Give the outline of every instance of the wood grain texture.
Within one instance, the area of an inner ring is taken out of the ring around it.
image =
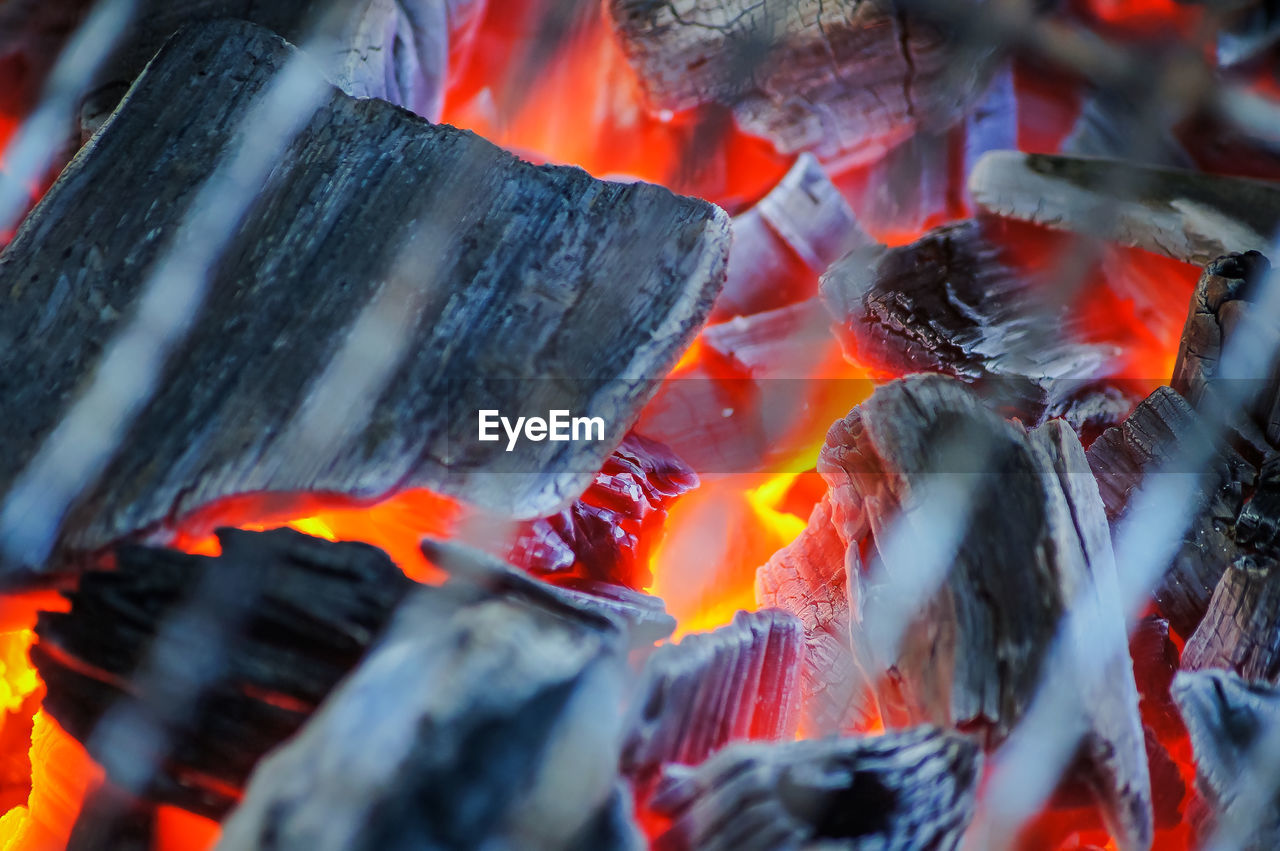
[[[1250,681],[1276,682],[1280,677],[1280,576],[1271,560],[1260,560],[1245,556],[1238,560],[1224,572],[1215,589],[1206,613],[1196,630],[1187,641],[1182,656],[1182,670],[1193,671],[1215,668],[1231,670]]]
[[[738,125],[746,132],[769,139],[783,154],[810,151],[822,158],[840,157],[843,165],[872,162],[919,130],[941,131],[960,119],[985,86],[991,55],[962,53],[938,30],[869,0],[764,0],[612,0],[607,5],[620,41],[654,108],[682,110],[713,102],[732,108]]]
[[[159,391],[139,414],[101,477],[83,493],[60,529],[62,549],[91,550],[224,496],[261,491],[325,491],[372,499],[402,487],[426,486],[524,518],[551,515],[582,491],[706,316],[723,279],[729,233],[724,211],[651,185],[603,183],[577,169],[528,165],[468,132],[433,125],[379,100],[355,100],[334,90],[282,157],[214,270],[203,313],[168,359]],[[149,66],[114,117],[66,169],[1,257],[0,411],[15,424],[3,437],[0,483],[6,490],[63,415],[136,297],[204,176],[238,144],[237,122],[293,51],[282,40],[251,24],[222,22],[184,31]],[[358,430],[329,453],[289,464],[286,426],[314,389],[318,375],[349,334],[357,313],[397,274],[421,275],[421,298],[407,320],[411,342]],[[602,442],[521,443],[515,452],[476,439],[478,408],[532,416],[557,408],[606,420]]]
[[[1116,646],[1124,646],[1123,615],[1115,604],[1115,568],[1104,510],[1078,439],[1068,426],[1056,421],[1030,433],[992,412],[958,380],[936,376],[915,376],[885,385],[830,429],[817,467],[829,484],[834,526],[851,548],[869,543],[883,561],[886,576],[909,574],[916,565],[899,563],[886,545],[888,532],[906,516],[919,534],[929,534],[933,523],[921,493],[941,481],[963,483],[964,504],[946,505],[946,511],[967,511],[965,525],[936,591],[915,601],[894,658],[873,659],[872,677],[892,676],[893,689],[882,689],[881,706],[901,703],[910,720],[964,728],[994,748],[1021,719],[1044,676],[1044,662],[1067,611],[1090,596],[1100,605],[1101,623],[1115,631]],[[1085,696],[1089,728],[1083,752],[1103,813],[1124,848],[1148,847],[1152,832],[1150,791],[1132,667],[1126,655]],[[896,601],[872,583],[861,603],[867,623],[878,606]],[[964,446],[962,458],[948,451],[949,446]]]
[[[625,663],[622,642],[607,620],[527,595],[497,594],[461,581],[419,591],[404,603],[384,641],[332,695],[299,734],[258,766],[241,804],[225,823],[219,849],[324,851],[401,848],[520,847],[532,851],[638,849],[639,835],[627,819],[614,819]]]
[[[652,846],[658,851],[769,851],[781,848],[827,848],[848,851],[906,851],[923,848],[954,851],[975,810],[982,755],[979,746],[963,735],[930,727],[921,727],[867,739],[833,738],[773,744],[744,743],[728,747],[696,770],[673,766],[652,808],[673,821]]]
[[[1192,520],[1173,559],[1153,592],[1157,608],[1179,634],[1189,637],[1202,619],[1221,575],[1242,552],[1233,530],[1244,502],[1244,486],[1253,484],[1257,471],[1238,451],[1224,445],[1214,460],[1196,503]],[[1121,425],[1105,431],[1089,448],[1088,459],[1113,528],[1121,520],[1133,495],[1147,474],[1177,462],[1181,445],[1204,438],[1203,423],[1185,399],[1172,389],[1164,386],[1151,393]]]

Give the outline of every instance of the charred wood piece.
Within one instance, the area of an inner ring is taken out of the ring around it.
[[[824,159],[842,157],[842,164],[868,164],[919,130],[939,132],[958,121],[984,88],[992,61],[990,54],[959,56],[963,51],[936,28],[876,3],[857,0],[752,3],[742,0],[660,2],[656,0],[612,0],[606,5],[624,49],[654,109],[684,110],[712,103],[730,108],[742,130],[770,140],[782,154],[809,151]]]
[[[653,843],[657,851],[771,851],[778,848],[882,849],[955,848],[974,813],[982,755],[977,744],[960,734],[922,727],[867,739],[830,739],[770,745],[747,743],[730,746],[696,770],[673,766],[651,808],[673,820],[670,828]]]
[[[852,548],[869,541],[882,560],[886,578],[906,574],[914,565],[895,563],[901,556],[885,546],[885,530],[908,521],[920,529],[934,528],[922,491],[941,479],[960,477],[964,484],[964,505],[947,504],[946,511],[966,511],[967,521],[939,587],[919,601],[893,658],[870,659],[872,677],[893,676],[895,689],[881,703],[899,699],[912,720],[959,727],[977,733],[990,748],[1000,743],[1020,720],[1044,675],[1043,665],[1066,611],[1089,596],[1098,602],[1119,646],[1124,646],[1123,615],[1115,602],[1116,577],[1106,516],[1079,442],[1071,428],[1056,420],[1030,433],[990,411],[962,382],[939,376],[916,376],[887,384],[830,429],[817,466],[830,488],[835,527]],[[1152,833],[1150,789],[1131,660],[1123,653],[1083,698],[1089,729],[1082,749],[1087,775],[1112,829],[1124,847],[1147,847]],[[861,607],[869,615],[882,600],[878,586],[869,584]],[[963,458],[946,448],[964,446]]]
[[[430,120],[438,120],[444,92],[451,40],[465,38],[467,27],[482,0],[360,0],[339,4],[320,14],[326,8],[274,0],[145,0],[137,4],[122,41],[94,78],[79,116],[87,137],[108,117],[133,81],[170,36],[187,25],[225,18],[249,21],[269,29],[293,43],[309,47],[309,54],[329,81],[353,97],[375,97],[406,108]]]
[[[1273,562],[1263,562],[1246,555],[1235,562],[1219,580],[1205,616],[1187,642],[1182,655],[1182,670],[1193,671],[1215,668],[1231,670],[1250,682],[1276,682],[1280,677],[1280,577]]]
[[[1158,611],[1179,635],[1190,637],[1203,617],[1218,582],[1228,565],[1242,554],[1232,530],[1244,501],[1244,487],[1252,484],[1257,470],[1230,446],[1223,446],[1218,454],[1176,555],[1153,592]],[[1169,387],[1162,387],[1150,394],[1119,427],[1109,429],[1091,445],[1087,456],[1113,529],[1123,515],[1132,496],[1146,475],[1177,461],[1180,445],[1203,437],[1201,420],[1183,397]]]
[[[1060,404],[1080,389],[1087,379],[1103,375],[1112,351],[1107,347],[1074,342],[1066,305],[1052,305],[1036,285],[1036,273],[1022,265],[984,222],[969,220],[936,228],[911,245],[887,249],[883,247],[850,253],[824,274],[820,290],[830,312],[840,326],[841,342],[848,356],[894,372],[939,372],[973,383],[998,406],[1035,422],[1051,404]]]
[[[1262,327],[1247,318],[1252,311],[1271,270],[1268,260],[1256,251],[1218,257],[1206,266],[1193,292],[1171,384],[1193,407],[1204,409],[1211,405],[1215,392],[1214,384],[1230,375],[1233,382],[1247,381],[1250,386],[1235,389],[1249,395],[1253,403],[1249,412],[1252,422],[1242,422],[1236,417],[1231,424],[1241,431],[1244,439],[1260,446],[1264,452],[1272,445],[1280,444],[1280,376],[1274,369],[1268,375],[1247,375],[1240,364],[1224,365],[1221,359],[1240,334],[1249,334],[1260,346],[1280,344],[1280,328]]]
[[[624,815],[616,788],[625,662],[620,635],[602,618],[529,594],[498,594],[469,582],[451,582],[440,588],[420,588],[398,611],[385,639],[294,737],[259,765],[240,805],[225,823],[219,848],[241,851],[355,851],[392,848],[519,847],[533,849],[637,849],[640,836]]]
[[[311,491],[374,499],[400,487],[427,487],[523,518],[547,516],[582,492],[703,320],[721,284],[728,245],[727,216],[716,207],[650,185],[599,182],[578,169],[530,166],[470,133],[433,125],[380,100],[351,98],[334,90],[284,153],[211,275],[207,297],[190,333],[172,348],[158,389],[134,417],[131,431],[55,533],[62,550],[93,550],[225,496],[248,492]],[[123,105],[44,197],[0,260],[0,284],[10,294],[0,325],[4,356],[0,411],[25,423],[3,444],[0,489],[7,492],[58,422],[143,291],[149,269],[173,239],[199,181],[239,147],[238,123],[295,50],[259,26],[225,21],[182,32],[150,64]],[[405,318],[406,345],[381,394],[342,437],[299,459],[293,422],[364,308],[391,277],[424,274],[419,300]],[[604,419],[603,441],[523,442],[508,453],[505,441],[478,441],[477,410],[542,412],[563,409]],[[12,544],[28,561],[42,561],[41,547]]]
[[[285,529],[262,533],[219,530],[223,553],[215,558],[131,545],[116,548],[114,570],[83,574],[77,589],[68,593],[70,611],[40,613],[31,658],[47,687],[44,709],[71,735],[87,743],[101,718],[117,704],[127,704],[156,721],[168,736],[169,746],[148,788],[135,791],[217,819],[235,802],[227,790],[242,789],[258,758],[296,731],[341,678],[354,668],[413,585],[381,550],[359,543],[333,543]],[[168,683],[139,683],[134,676],[145,658],[165,653],[196,669],[212,668],[186,701],[197,708],[190,717],[173,709]],[[203,618],[214,623],[223,646],[189,646],[195,639],[165,629],[166,622],[192,603],[207,604]],[[94,752],[110,774],[129,776],[133,766],[115,761],[129,756]],[[193,600],[212,584],[217,598]]]
[[[478,549],[454,542],[426,539],[421,542],[422,552],[428,560],[459,582],[474,585],[494,593],[526,598],[546,607],[563,607],[579,617],[593,616],[625,633],[632,647],[649,647],[673,633],[676,624],[660,598],[620,586],[588,580],[569,580],[562,584],[552,584],[533,577],[512,565]]]
[[[780,182],[755,205],[732,220],[734,243],[730,253],[725,286],[716,303],[711,320],[772,310],[814,296],[817,277],[847,251],[873,243],[863,231],[848,203],[827,176],[820,163],[812,155],[802,154]]]
[[[1280,223],[1280,186],[1267,182],[1146,166],[1124,161],[1009,152],[991,152],[977,163],[968,178],[968,191],[980,208],[995,214],[1144,249],[1201,266],[1226,253],[1265,249]]]
[[[793,740],[796,730],[800,661],[804,650],[800,623],[791,614],[772,608],[752,613],[738,612],[731,624],[709,632],[686,636],[679,643],[660,646],[646,663],[622,752],[622,772],[642,783],[650,782],[666,763],[697,765],[732,740]]]
[[[1185,733],[1179,714],[1170,692],[1173,679],[1180,666],[1180,653],[1170,634],[1170,624],[1166,619],[1151,615],[1141,619],[1131,633],[1129,645],[1140,702],[1140,713],[1145,724],[1161,737],[1176,738]]]
[[[757,603],[792,612],[803,625],[805,649],[800,674],[801,728],[807,736],[823,736],[851,732],[878,717],[874,696],[852,650],[851,618],[858,601],[858,573],[856,561],[851,570],[846,564],[847,549],[832,524],[830,499],[825,496],[812,511],[807,527],[791,544],[778,551],[756,573]]]
[[[653,581],[648,567],[650,554],[659,539],[668,510],[679,496],[699,485],[696,473],[663,444],[629,432],[581,497],[569,507],[554,515],[524,524],[517,534],[508,557],[511,562],[534,573],[576,577],[639,589]]]
[[[1280,723],[1280,692],[1273,686],[1250,682],[1227,670],[1180,672],[1174,680],[1173,694],[1188,729],[1195,758],[1197,791],[1208,809],[1208,824],[1200,826],[1202,831],[1210,830],[1221,819],[1245,821],[1244,827],[1252,830],[1245,847],[1259,851],[1280,845],[1280,799],[1271,802],[1259,818],[1239,811],[1241,783],[1257,782],[1252,767],[1258,746],[1269,737],[1274,742],[1276,725]]]

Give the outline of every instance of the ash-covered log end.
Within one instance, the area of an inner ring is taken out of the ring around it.
[[[777,744],[738,744],[725,749],[696,770],[671,768],[651,807],[672,820],[670,828],[654,842],[659,851],[766,851],[786,847],[955,848],[973,816],[982,759],[981,748],[966,736],[929,727],[921,727],[867,739],[830,739]]]

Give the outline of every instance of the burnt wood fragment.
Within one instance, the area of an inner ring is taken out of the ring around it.
[[[1280,577],[1273,562],[1246,556],[1236,561],[1222,576],[1215,589],[1206,613],[1196,630],[1187,641],[1182,656],[1182,670],[1193,671],[1215,668],[1231,670],[1251,682],[1274,682],[1280,678]]]
[[[665,445],[632,432],[626,436],[579,499],[559,513],[520,526],[508,557],[509,561],[534,573],[558,577],[572,576],[639,589],[652,583],[649,556],[659,540],[668,510],[679,496],[698,485],[698,475]]]
[[[734,241],[729,258],[726,282],[712,313],[712,321],[739,315],[750,315],[777,308],[815,295],[817,276],[848,250],[871,244],[847,202],[812,155],[802,154],[774,188],[752,207],[732,219]]]
[[[730,624],[710,632],[685,636],[679,643],[663,645],[648,659],[635,697],[622,752],[622,772],[642,783],[648,783],[668,762],[696,766],[729,742],[740,740],[793,740],[796,730],[800,662],[804,649],[800,622],[793,616],[775,608],[754,612],[738,612]]]
[[[873,659],[872,677],[893,676],[895,689],[881,701],[900,700],[912,719],[967,729],[992,748],[1004,740],[1025,712],[1042,679],[1044,663],[1067,610],[1091,597],[1101,609],[1100,628],[1112,629],[1117,645],[1124,646],[1123,617],[1115,598],[1116,577],[1106,516],[1079,442],[1071,428],[1056,420],[1030,433],[987,409],[962,382],[939,376],[915,376],[885,385],[830,429],[817,466],[829,485],[835,527],[852,548],[868,542],[884,561],[885,582],[912,569],[883,548],[885,531],[905,519],[928,529],[919,491],[942,479],[964,482],[967,522],[940,586],[920,600],[893,658]],[[1150,790],[1131,660],[1123,653],[1082,697],[1088,729],[1081,747],[1085,781],[1091,785],[1113,832],[1124,847],[1147,847],[1152,833]],[[881,598],[876,585],[868,585],[862,611],[871,613]],[[963,459],[944,451],[948,445],[966,446]]]
[[[413,585],[382,551],[360,543],[333,543],[288,530],[257,532],[219,530],[223,553],[214,558],[128,544],[115,549],[115,570],[83,574],[77,589],[68,593],[70,611],[40,613],[31,658],[48,690],[42,707],[72,736],[88,744],[99,721],[119,703],[153,719],[167,736],[168,747],[147,787],[134,792],[215,818],[225,814],[259,758],[298,729],[329,691],[355,666]],[[194,713],[175,711],[168,683],[141,684],[134,676],[146,659],[157,654],[174,656],[206,674],[197,694],[187,696]],[[200,604],[220,646],[192,646],[207,630],[171,631],[169,621],[190,604]],[[134,770],[108,753],[93,752],[110,774]],[[203,600],[211,583],[217,588],[213,599]]]
[[[806,528],[792,543],[778,551],[756,573],[757,603],[792,612],[803,624],[805,648],[800,675],[801,709],[801,728],[808,737],[848,733],[878,717],[874,696],[852,650],[851,608],[856,608],[858,597],[856,562],[851,571],[846,565],[847,550],[831,521],[831,503],[825,495],[813,510]]]
[[[673,767],[651,808],[672,820],[671,826],[653,844],[658,851],[770,851],[780,848],[881,849],[955,849],[974,814],[982,750],[969,738],[926,726],[865,739],[831,739],[773,744],[744,743],[730,746],[697,769]]]
[[[963,51],[937,28],[900,13],[889,5],[857,0],[752,3],[745,0],[659,2],[655,0],[612,0],[606,5],[624,49],[654,109],[684,110],[710,103],[730,107],[741,129],[768,139],[783,153],[810,151],[823,158],[840,157],[851,165],[872,162],[919,130],[940,131],[958,121],[984,88],[992,60],[991,51]]]
[[[1242,783],[1257,783],[1252,768],[1259,745],[1269,737],[1274,742],[1276,725],[1280,723],[1280,693],[1275,686],[1250,682],[1231,672],[1218,670],[1179,673],[1174,681],[1173,694],[1188,729],[1195,758],[1197,791],[1207,810],[1207,823],[1200,826],[1203,832],[1211,831],[1219,818],[1241,819],[1252,832],[1245,847],[1259,851],[1280,845],[1280,799],[1273,800],[1260,814],[1241,814],[1238,808]]]
[[[1225,253],[1267,249],[1280,222],[1280,185],[1262,181],[1147,166],[1124,161],[1003,151],[989,153],[978,161],[967,180],[969,193],[981,208],[994,214],[1142,248],[1200,266]]]
[[[841,341],[847,356],[897,374],[928,371],[954,376],[974,384],[998,406],[1035,422],[1050,405],[1062,404],[1091,378],[1102,376],[1113,351],[1108,347],[1075,342],[1068,305],[1049,302],[1037,274],[1018,260],[988,224],[975,219],[935,228],[910,245],[853,252],[832,266],[822,278],[821,292],[829,310],[840,327]]]
[[[705,202],[678,197],[657,186],[600,182],[575,168],[530,166],[472,134],[429,123],[377,99],[353,99],[334,90],[283,154],[216,267],[194,329],[171,350],[159,384],[99,476],[64,518],[55,538],[63,550],[91,550],[230,494],[273,491],[321,491],[372,499],[402,487],[428,487],[525,518],[549,515],[581,493],[708,313],[723,276],[728,239],[726,214]],[[185,30],[147,67],[107,126],[76,156],[0,258],[0,288],[8,294],[1,320],[0,411],[24,428],[8,431],[0,467],[0,489],[7,491],[63,416],[143,289],[149,269],[173,239],[195,188],[243,139],[237,126],[274,76],[296,52],[259,26],[226,21]],[[422,275],[421,291],[405,319],[408,337],[381,393],[343,437],[300,459],[292,423],[365,306],[397,276]],[[533,416],[560,409],[604,419],[603,441],[522,442],[510,453],[504,440],[477,441],[478,410]],[[40,568],[44,540],[18,548],[25,567]],[[16,530],[0,531],[7,547]]]
[[[122,39],[90,86],[81,110],[81,125],[90,133],[103,123],[141,71],[171,35],[185,26],[223,18],[244,20],[263,26],[295,44],[308,46],[308,53],[329,81],[352,97],[377,97],[411,110],[433,121],[438,118],[443,96],[452,32],[462,37],[472,2],[448,2],[444,0],[358,0],[323,6],[271,0],[144,0],[137,3]]]
[[[607,620],[534,595],[493,593],[460,577],[441,588],[422,588],[405,602],[381,644],[329,698],[298,735],[263,761],[253,775],[242,802],[225,823],[219,849],[325,851],[400,848],[516,847],[549,851],[562,848],[633,849],[639,846],[638,832],[618,814],[617,778],[625,665],[622,638]]]
[[[1242,553],[1232,530],[1244,501],[1244,487],[1252,484],[1256,472],[1248,460],[1225,444],[1214,459],[1207,485],[1199,495],[1191,523],[1184,532],[1181,545],[1153,592],[1158,611],[1182,637],[1190,636],[1203,617],[1222,572]],[[1090,446],[1088,459],[1113,528],[1121,519],[1132,496],[1146,475],[1177,461],[1181,446],[1193,440],[1203,439],[1202,424],[1188,402],[1168,386],[1153,391],[1119,427],[1109,429]]]
[[[1129,645],[1140,702],[1140,713],[1145,724],[1161,737],[1177,738],[1186,732],[1170,693],[1172,681],[1180,666],[1180,653],[1170,634],[1170,623],[1165,619],[1152,614],[1140,620],[1131,632]]]
[[[545,582],[488,553],[463,544],[427,538],[421,542],[422,552],[428,560],[457,579],[496,593],[531,599],[540,605],[551,607],[564,607],[581,617],[592,614],[626,634],[633,647],[648,647],[670,635],[676,625],[660,598],[617,585],[589,580],[569,580],[560,585]]]

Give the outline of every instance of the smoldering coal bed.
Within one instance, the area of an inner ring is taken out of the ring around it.
[[[703,849],[1274,848],[1280,840],[1280,322],[1273,245],[1280,219],[1276,27],[1263,6],[1086,1],[1052,5],[916,0],[608,0],[339,0],[335,3],[0,0],[0,631],[0,833],[6,849]],[[553,410],[601,425],[587,440],[483,440],[484,416],[539,417]]]

